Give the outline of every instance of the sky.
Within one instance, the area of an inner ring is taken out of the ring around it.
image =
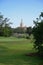
[[[14,27],[14,28],[19,26],[22,18],[23,21],[23,25],[26,26],[33,26],[34,24],[33,25],[33,20],[34,20],[39,16],[42,11],[43,13],[43,0],[0,0],[0,11],[4,16],[5,17],[9,18],[10,20],[10,22],[14,23],[10,26]]]

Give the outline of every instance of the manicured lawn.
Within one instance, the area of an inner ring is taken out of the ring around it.
[[[8,38],[4,37],[0,37],[0,65],[43,65],[42,62],[43,64],[43,60],[41,58],[34,56],[26,56],[25,54],[33,52],[35,52],[33,48],[33,42],[29,40],[23,39],[19,39],[12,37],[6,37]]]

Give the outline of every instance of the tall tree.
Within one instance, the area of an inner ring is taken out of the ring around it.
[[[33,28],[33,35],[34,35],[35,42],[34,42],[34,47],[38,51],[39,55],[41,55],[41,56],[43,55],[43,20],[38,18],[39,20],[38,21],[37,20],[36,21],[34,21],[34,23],[35,24]],[[41,13],[41,17],[43,17],[42,15],[43,13]],[[39,21],[40,20],[40,21]]]

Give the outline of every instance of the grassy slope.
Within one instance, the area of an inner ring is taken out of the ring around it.
[[[39,59],[41,58],[35,57],[25,56],[26,53],[34,52],[33,47],[33,43],[29,40],[24,39],[20,39],[9,37],[11,38],[7,37],[9,38],[6,38],[2,37],[4,38],[0,37],[0,65],[40,65],[38,64],[42,65],[40,64],[41,62],[42,64],[43,60]]]

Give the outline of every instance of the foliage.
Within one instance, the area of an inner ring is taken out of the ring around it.
[[[27,32],[27,37],[25,38],[29,39],[32,33],[32,27],[27,27],[26,34]]]
[[[4,18],[2,14],[0,12],[0,36],[10,36],[12,32],[10,31],[12,31],[9,23],[9,19],[8,18]]]
[[[26,32],[25,28],[18,27],[14,29],[14,33],[21,33],[21,34]]]
[[[20,38],[26,38],[26,29],[23,27],[16,27],[18,28],[14,28],[14,32],[13,36]]]
[[[32,27],[27,27],[27,29],[26,33],[29,34],[29,37],[32,33]]]
[[[33,28],[33,33],[35,41],[34,44],[35,49],[37,49],[38,53],[41,55],[43,55],[43,20],[40,18],[37,19],[39,20],[34,21],[35,26]],[[42,13],[41,14],[42,16]]]

